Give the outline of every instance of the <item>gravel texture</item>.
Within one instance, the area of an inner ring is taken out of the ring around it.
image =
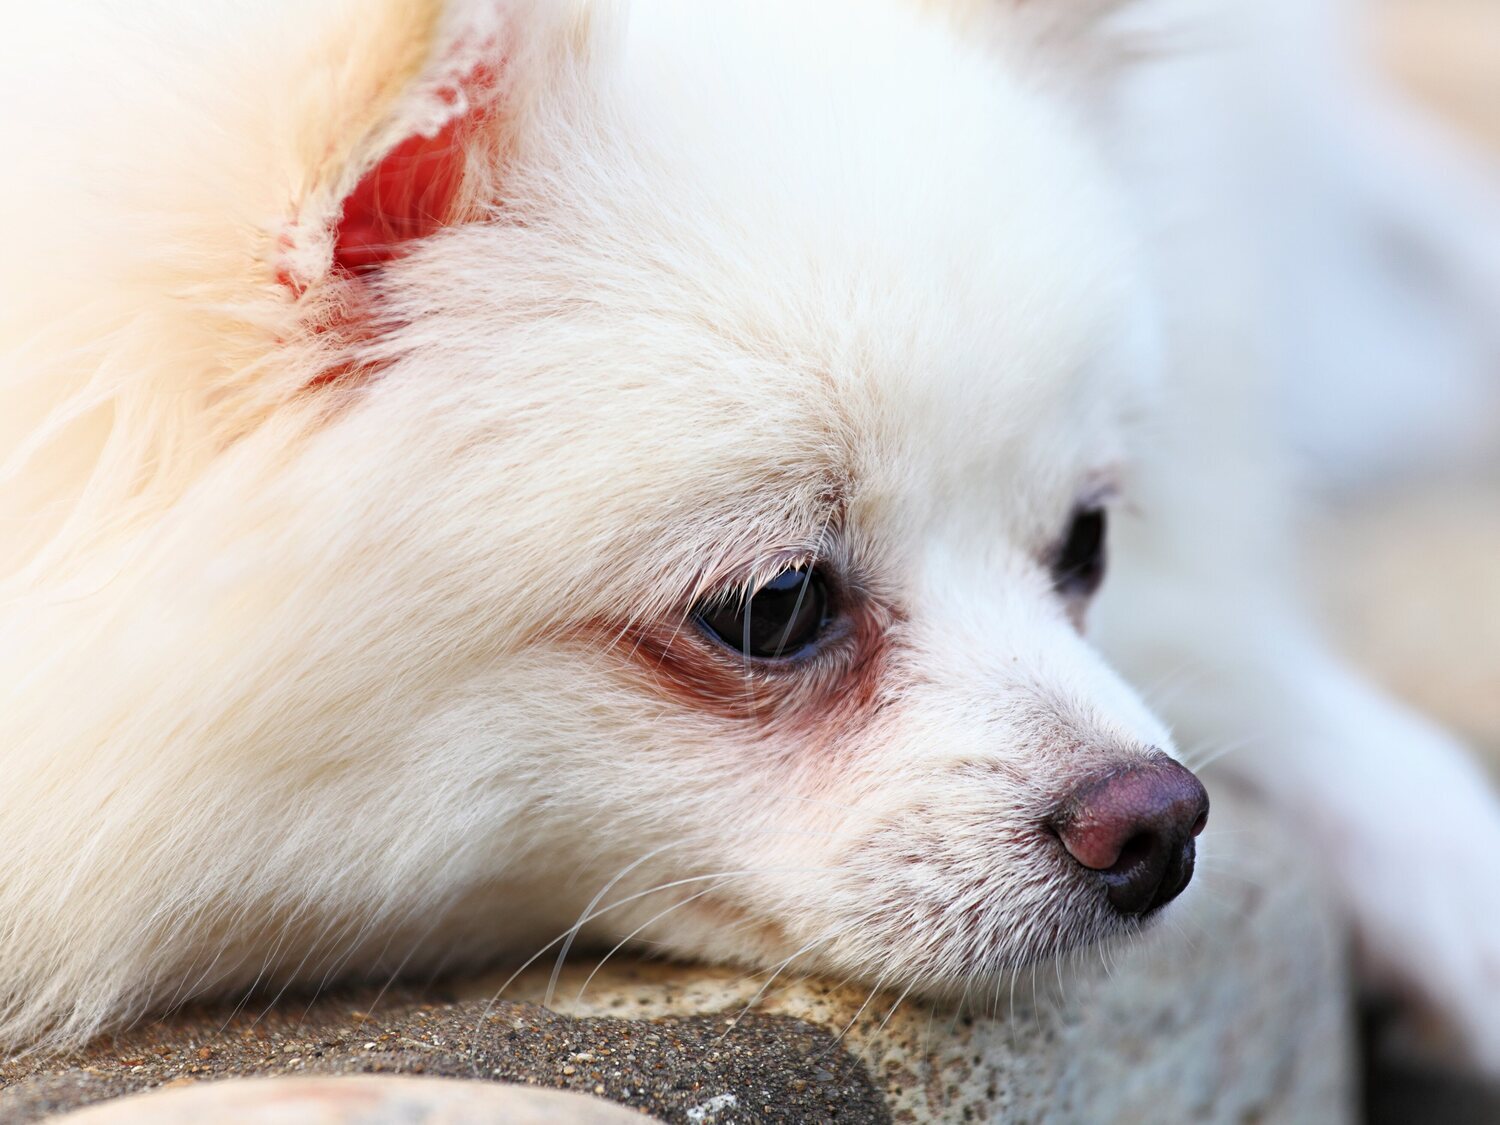
[[[881,1123],[891,1120],[884,1101],[863,1067],[825,1030],[786,1016],[749,1014],[730,1029],[730,1015],[713,1015],[634,1020],[615,1017],[567,1018],[532,1004],[476,1000],[441,1002],[413,991],[345,992],[302,1003],[284,1000],[266,1012],[192,1009],[69,1058],[32,1058],[0,1064],[0,1121],[15,1125],[145,1089],[243,1075],[406,1074],[488,1079],[591,1093],[671,1121],[699,1124],[722,1121]]]

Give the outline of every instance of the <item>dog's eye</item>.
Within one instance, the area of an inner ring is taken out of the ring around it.
[[[705,629],[727,646],[746,656],[759,659],[791,658],[815,642],[828,621],[829,603],[828,585],[820,570],[812,565],[787,569],[760,587],[749,597],[726,602],[719,600],[703,603],[695,611],[695,616]]]
[[[1076,510],[1066,538],[1052,561],[1052,572],[1055,588],[1067,598],[1085,598],[1093,594],[1103,581],[1106,567],[1106,511],[1101,506]]]

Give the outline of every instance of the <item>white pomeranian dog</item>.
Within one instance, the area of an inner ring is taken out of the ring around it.
[[[578,923],[581,941],[638,939],[684,957],[827,971],[941,992],[1134,934],[1187,886],[1209,801],[1174,745],[1246,743],[1221,764],[1281,808],[1340,895],[1371,961],[1448,1017],[1481,1065],[1500,1073],[1500,805],[1462,750],[1330,657],[1292,590],[1280,456],[1286,389],[1317,381],[1324,414],[1367,413],[1361,381],[1421,368],[1437,340],[1447,370],[1480,369],[1500,226],[1457,156],[1414,159],[1426,135],[1395,131],[1337,51],[1324,4],[1065,0],[635,0],[282,0],[30,6],[6,28],[0,346],[0,1044],[66,1043],[194,995],[522,956]],[[1188,670],[1191,680],[1158,718],[1136,691]],[[1398,239],[1426,263],[1420,283],[1383,244]]]

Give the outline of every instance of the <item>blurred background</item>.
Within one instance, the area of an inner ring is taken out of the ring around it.
[[[1313,580],[1324,588],[1335,631],[1351,658],[1394,691],[1441,720],[1484,752],[1500,776],[1500,445],[1493,449],[1467,452],[1446,465],[1441,457],[1399,473],[1366,480],[1327,496],[1314,522]],[[1368,42],[1384,69],[1421,105],[1435,114],[1458,136],[1485,149],[1500,170],[1500,0],[1372,0]]]
[[[1328,490],[1311,519],[1311,579],[1322,588],[1336,638],[1352,660],[1394,691],[1466,738],[1486,759],[1500,779],[1500,442],[1445,458],[1440,456]],[[1500,171],[1500,0],[1371,0],[1367,41],[1379,64],[1409,96],[1461,139],[1487,153]],[[1500,1122],[1500,1097],[1443,1072],[1441,1047],[1375,1013],[1370,1020],[1372,1064],[1365,1094],[1371,1125],[1482,1125]]]
[[[1378,0],[1371,42],[1385,66],[1415,98],[1444,116],[1460,132],[1500,153],[1500,3],[1495,0]]]

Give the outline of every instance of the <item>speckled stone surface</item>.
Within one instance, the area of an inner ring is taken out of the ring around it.
[[[269,1011],[220,1012],[201,1008],[101,1044],[71,1059],[15,1061],[0,1068],[0,1118],[7,1125],[37,1121],[69,1109],[151,1088],[241,1076],[414,1075],[487,1080],[569,1090],[618,1102],[673,1121],[704,1123],[729,1120],[878,1123],[889,1120],[882,1097],[860,1063],[836,1044],[830,1032],[788,1017],[755,1014],[731,1030],[728,1017],[711,1013],[644,1020],[628,1009],[605,1017],[569,1018],[523,1002],[454,999],[436,993],[391,990],[385,994],[330,994],[311,1004],[283,1001]],[[747,1116],[730,1118],[714,1115],[725,1096]],[[149,1106],[141,1109],[140,1123],[154,1122]],[[225,1112],[205,1119],[235,1120]]]
[[[611,959],[601,970],[585,958],[566,966],[545,1009],[551,965],[538,964],[494,999],[501,977],[430,988],[326,994],[312,1003],[284,998],[271,1009],[193,1009],[65,1059],[22,1059],[0,1064],[0,1121],[16,1125],[144,1089],[248,1075],[414,1074],[520,1083],[606,1098],[670,1122],[1119,1122],[1338,1122],[1351,1119],[1354,1100],[1345,959],[1341,936],[1273,823],[1251,805],[1219,793],[1198,879],[1170,918],[1142,943],[1110,952],[1108,974],[1098,963],[1060,978],[1051,969],[1003,994],[974,998],[963,1011],[815,980],[766,979],[736,971]],[[139,1116],[116,1121],[155,1121],[144,1101]],[[366,1120],[310,1116],[287,1121]]]
[[[1298,875],[1304,869],[1265,814],[1228,794],[1219,793],[1198,880],[1176,915],[1139,946],[1110,953],[1110,970],[1024,981],[995,1009],[994,996],[979,997],[962,1013],[811,980],[774,983],[756,1002],[757,1011],[786,1015],[837,1030],[847,1047],[868,1066],[898,1123],[960,1121],[1117,1123],[1216,1122],[1337,1122],[1354,1119],[1348,974],[1342,934],[1323,907],[1321,891]],[[609,962],[578,995],[593,966],[583,961],[565,970],[550,1001],[556,1009],[578,1015],[634,1013],[645,1017],[711,1010],[740,1013],[765,982],[726,970],[681,971],[664,965]],[[545,995],[548,973],[538,971],[515,983],[507,993],[538,1001]]]

